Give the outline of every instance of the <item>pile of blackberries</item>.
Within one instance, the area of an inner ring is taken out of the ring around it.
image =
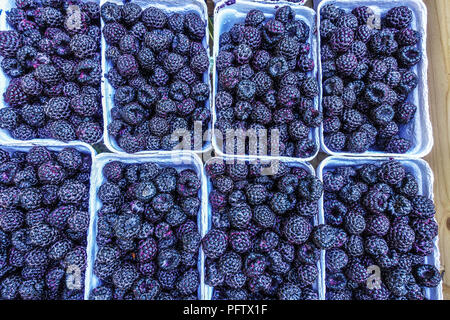
[[[206,256],[205,284],[214,287],[213,299],[240,300],[252,299],[317,300],[318,263],[320,256],[320,250],[313,241],[313,223],[318,213],[318,202],[323,192],[322,182],[302,167],[290,167],[283,162],[273,162],[271,170],[262,163],[247,163],[240,161],[229,163],[213,159],[205,167],[214,188],[210,193],[209,199],[212,210],[212,228],[202,240],[202,248]]]
[[[218,74],[218,91],[215,97],[215,107],[217,115],[215,129],[223,135],[225,153],[240,153],[243,147],[247,155],[251,149],[248,145],[244,146],[239,145],[239,141],[227,141],[227,132],[234,130],[253,131],[253,134],[262,136],[266,129],[269,142],[275,129],[279,131],[279,154],[283,156],[307,158],[315,155],[318,148],[315,141],[311,139],[312,128],[320,126],[322,122],[322,114],[315,109],[315,100],[319,91],[318,83],[313,73],[315,66],[309,41],[311,33],[310,27],[305,21],[295,18],[295,11],[289,6],[283,6],[276,10],[274,18],[266,19],[264,13],[256,9],[250,11],[243,22],[235,24],[231,29],[220,36],[219,53],[216,59],[216,67]],[[268,154],[276,154],[272,145],[268,142]],[[227,147],[227,143],[233,145]]]
[[[403,154],[411,149],[413,142],[402,134],[402,127],[414,121],[417,106],[410,102],[410,96],[418,84],[418,76],[412,69],[421,62],[423,53],[421,49],[422,35],[411,27],[413,16],[412,10],[405,6],[395,7],[383,15],[379,26],[376,25],[375,13],[368,6],[357,7],[350,13],[329,3],[321,9],[321,53],[323,84],[323,94],[322,105],[324,113],[323,127],[325,143],[332,152],[341,152],[362,153],[372,150]]]
[[[206,105],[209,98],[209,82],[203,78],[209,71],[209,56],[203,43],[206,31],[206,22],[195,12],[183,14],[175,13],[168,15],[161,9],[151,6],[144,10],[137,4],[129,2],[121,6],[107,1],[101,8],[101,15],[104,23],[103,34],[107,44],[106,57],[112,66],[106,74],[109,83],[115,90],[113,99],[115,107],[111,111],[112,120],[108,127],[108,134],[115,138],[120,148],[129,154],[146,150],[173,150],[180,142],[180,135],[185,140],[190,133],[190,139],[194,142],[194,124],[199,121],[202,126],[202,135],[208,128],[210,112]],[[189,139],[186,145],[191,146]],[[195,148],[202,147],[196,144]],[[173,137],[173,132],[178,137]]]
[[[435,208],[433,200],[418,193],[419,189],[418,183],[413,173],[408,171],[399,161],[391,160],[378,165],[370,163],[359,166],[345,166],[330,170],[326,170],[323,176],[325,225],[321,225],[321,235],[316,236],[319,247],[326,250],[326,278],[327,300],[426,300],[425,289],[437,287],[441,280],[440,272],[434,265],[425,263],[425,258],[434,252],[434,241],[438,233],[438,226],[434,218]],[[378,282],[374,277],[376,270],[378,270]]]
[[[84,300],[84,279],[86,264],[87,233],[90,221],[89,208],[89,183],[91,167],[91,157],[72,148],[65,148],[58,152],[53,152],[43,147],[36,146],[25,152],[17,151],[11,153],[0,148],[0,298],[11,300],[15,299],[32,300]]]
[[[100,6],[94,2],[69,1],[55,0],[32,1],[16,0],[16,7],[7,12],[7,22],[14,30],[0,31],[0,54],[3,58],[0,64],[3,71],[11,80],[4,94],[4,99],[8,107],[0,109],[0,128],[8,130],[13,138],[19,140],[45,139],[50,138],[66,142],[77,140],[92,144],[102,139],[103,131],[100,85],[102,76],[100,58]]]
[[[96,242],[98,246],[94,266],[94,273],[101,281],[101,285],[91,291],[90,299],[101,300],[176,300],[197,299],[200,282],[200,276],[198,268],[198,258],[201,239],[197,223],[201,202],[198,195],[201,187],[201,180],[196,172],[190,169],[185,169],[179,172],[174,167],[161,167],[155,163],[129,164],[113,161],[105,165],[103,169],[104,182],[100,187],[97,194],[103,206],[98,212]]]

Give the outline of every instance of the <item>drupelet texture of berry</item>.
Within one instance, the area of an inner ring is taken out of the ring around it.
[[[5,120],[0,127],[8,131],[14,139],[22,140],[43,139],[54,139],[66,142],[77,140],[90,144],[99,143],[103,134],[103,124],[100,87],[101,81],[100,34],[100,6],[94,1],[76,1],[70,6],[62,1],[16,1],[16,7],[7,12],[7,21],[12,30],[0,32],[1,43],[0,48],[0,55],[4,58],[0,66],[5,73],[12,78],[4,94],[6,104],[0,117]],[[81,96],[84,102],[89,99],[89,103],[70,103],[70,99]],[[82,121],[84,124],[85,130],[76,130]],[[14,112],[20,112],[20,117],[14,118]],[[86,130],[96,134],[85,134]]]
[[[91,293],[89,298],[95,300],[159,300],[170,296],[174,299],[198,299],[200,273],[198,269],[199,249],[202,241],[198,225],[198,216],[201,204],[199,196],[201,181],[196,172],[190,169],[179,170],[169,165],[160,165],[155,162],[138,163],[132,164],[119,161],[111,161],[104,166],[102,172],[105,180],[98,190],[98,196],[102,204],[98,212],[99,218],[97,225],[97,242],[99,247],[94,264],[94,274],[99,280],[99,284]],[[210,235],[213,244],[210,254],[220,249],[220,235]]]
[[[365,153],[369,151],[399,154],[407,153],[413,146],[413,138],[406,136],[412,127],[418,106],[414,105],[412,94],[417,85],[418,78],[413,69],[421,63],[424,54],[421,50],[422,34],[412,28],[413,10],[406,6],[392,7],[381,12],[379,26],[373,27],[377,18],[375,12],[367,6],[354,7],[351,12],[335,4],[326,4],[320,11],[321,21],[320,25],[323,93],[322,106],[325,117],[323,123],[325,145],[333,152]]]
[[[0,151],[2,162],[1,169],[3,178],[0,182],[1,193],[0,234],[0,248],[1,264],[0,279],[0,299],[13,300],[51,300],[84,299],[84,281],[86,266],[87,237],[90,220],[88,200],[90,187],[89,180],[91,169],[91,158],[88,152],[68,147],[56,150],[38,146],[16,151],[11,148]],[[78,273],[79,281],[66,281]],[[87,175],[88,179],[78,179],[79,175]]]
[[[312,231],[318,247],[326,250],[326,287],[328,300],[425,300],[425,288],[435,288],[441,281],[438,270],[432,263],[425,264],[425,257],[433,254],[433,243],[438,233],[434,215],[436,211],[433,201],[426,196],[418,195],[418,180],[401,161],[391,159],[387,161],[372,161],[362,165],[350,167],[340,166],[324,170],[325,201],[324,202],[325,223]],[[367,282],[375,267],[380,269],[380,285]],[[348,193],[343,191],[352,189],[356,187],[360,191]],[[359,197],[349,200],[357,193]]]
[[[263,12],[257,8],[249,11],[246,17],[221,34],[220,47],[216,59],[218,86],[215,96],[215,105],[217,117],[215,124],[217,134],[223,136],[223,151],[228,154],[276,154],[287,157],[310,158],[317,152],[317,146],[310,133],[322,123],[322,114],[314,108],[319,89],[314,73],[315,65],[312,55],[310,40],[311,34],[310,26],[304,21],[296,18],[295,10],[289,6],[283,6],[275,9],[273,17],[265,18]],[[248,143],[245,138],[246,133],[249,138]]]
[[[113,95],[115,115],[108,125],[108,134],[116,141],[119,148],[128,153],[134,153],[147,150],[162,150],[171,151],[182,142],[184,148],[203,149],[203,134],[208,129],[210,114],[207,104],[209,96],[209,86],[205,79],[209,66],[209,55],[203,43],[205,37],[206,23],[201,16],[194,12],[183,14],[167,12],[154,6],[143,7],[133,3],[119,4],[106,2],[102,7],[102,18],[104,23],[103,34],[107,44],[106,57],[111,66],[107,73],[108,82],[114,89]],[[196,129],[197,122],[201,122],[201,130]],[[172,140],[172,134],[177,136]]]
[[[296,300],[317,299],[316,283],[318,278],[318,266],[319,251],[313,241],[312,233],[314,220],[318,213],[318,200],[322,195],[322,184],[304,169],[281,162],[270,167],[270,163],[237,161],[232,164],[216,157],[206,164],[206,171],[212,181],[210,193],[211,213],[212,226],[202,241],[202,249],[206,257],[206,284],[214,288],[212,298],[229,300],[244,299],[292,299]],[[425,227],[420,227],[426,234]]]

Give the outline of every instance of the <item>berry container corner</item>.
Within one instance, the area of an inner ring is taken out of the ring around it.
[[[215,98],[218,88],[218,75],[216,69],[216,58],[219,52],[219,39],[221,34],[230,30],[232,26],[236,23],[242,22],[249,11],[253,9],[261,10],[267,18],[273,18],[275,14],[276,9],[283,5],[288,5],[292,7],[296,15],[294,18],[304,20],[311,29],[309,41],[311,48],[310,56],[315,62],[313,73],[313,77],[320,81],[318,63],[319,59],[318,46],[318,40],[316,36],[316,12],[310,8],[296,4],[284,1],[250,0],[231,1],[227,0],[216,2],[214,13],[214,34],[213,57],[214,64],[212,72],[213,84],[214,85],[212,99],[212,118],[213,124],[212,145],[217,155],[222,156],[228,155],[224,151],[218,144],[215,133],[215,124],[217,120],[217,115],[215,105]],[[319,140],[319,128],[315,128],[311,130],[309,137],[315,142],[317,149],[316,153],[312,156],[308,158],[298,158],[280,157],[281,160],[290,161],[310,161],[314,159],[319,152],[320,145]],[[319,99],[317,96],[314,100],[314,108],[319,111]],[[242,157],[242,155],[234,155],[237,157]]]
[[[203,41],[203,45],[206,49],[209,56],[210,51],[210,44],[208,24],[208,10],[205,0],[159,0],[155,1],[139,0],[135,0],[132,2],[139,5],[144,9],[153,6],[163,10],[166,14],[175,13],[184,13],[195,12],[204,20],[206,29],[205,38]],[[111,67],[111,63],[106,60],[106,49],[107,45],[103,35],[101,42],[102,46],[102,61],[101,61],[103,73],[102,78],[102,98],[104,125],[104,143],[109,150],[114,153],[126,153],[123,149],[119,147],[116,139],[108,134],[107,126],[111,121],[111,110],[114,106],[113,98],[115,90],[109,83],[105,76]],[[195,150],[193,151],[206,152],[211,151],[211,134],[209,133],[207,141],[203,143],[202,150]],[[211,79],[210,81],[211,65],[203,77],[203,81],[208,82],[211,93]],[[107,2],[111,2],[120,5],[128,1],[120,0],[100,0],[100,6]],[[144,154],[157,153],[160,151],[142,151],[135,154]],[[209,99],[206,103],[206,107],[211,110],[211,95]],[[211,133],[211,122],[209,122],[208,128]],[[104,23],[102,18],[101,27],[103,30]],[[178,152],[181,150],[173,150],[172,152]]]
[[[217,156],[206,161],[204,167],[209,163],[216,161],[225,161],[225,163],[230,163],[243,161],[248,164],[260,160],[262,163],[269,164],[275,159],[270,157],[259,157],[245,156],[241,157],[224,155],[225,156]],[[313,287],[318,290],[319,300],[325,300],[325,252],[321,251],[320,260],[316,263],[319,271],[315,286]],[[308,162],[297,159],[291,159],[281,159],[279,160],[292,168],[303,168],[312,175],[316,175],[313,166]],[[205,235],[212,227],[212,210],[207,195],[202,201],[208,201],[206,212],[206,228]],[[205,296],[206,300],[212,300],[213,292],[214,288],[203,283]],[[319,215],[313,218],[313,227],[324,223],[323,210],[319,210]],[[206,189],[208,195],[213,190],[211,179],[206,174],[205,170]]]
[[[326,5],[333,4],[340,8],[348,10],[360,6],[368,6],[377,14],[381,15],[386,14],[389,9],[401,5],[408,6],[413,12],[412,28],[418,31],[422,34],[421,41],[419,44],[421,50],[424,54],[421,62],[412,68],[412,71],[416,73],[418,77],[418,86],[409,97],[407,101],[417,105],[417,112],[413,122],[407,125],[402,127],[400,131],[400,135],[411,139],[413,147],[404,155],[387,153],[380,151],[370,150],[361,154],[355,154],[347,152],[332,152],[326,145],[324,139],[323,124],[320,128],[320,142],[322,151],[330,155],[337,156],[357,156],[380,157],[405,157],[422,158],[429,154],[433,146],[433,137],[431,121],[430,122],[428,91],[428,80],[427,73],[428,65],[426,40],[427,42],[427,9],[422,0],[404,0],[400,1],[384,0],[357,0],[353,1],[339,0],[321,0],[317,7],[317,17],[318,47],[319,57],[321,54],[321,46],[320,25],[321,21],[320,14],[321,9]],[[319,58],[319,74],[320,88],[319,99],[320,109],[322,112],[322,100],[323,96],[322,77],[322,63]]]
[[[35,144],[36,143],[44,145],[49,145],[60,141],[53,139],[35,139],[27,141],[18,140],[13,138],[8,130],[4,129],[0,129],[0,141],[3,143],[20,143],[27,142],[31,144]],[[13,30],[13,28],[8,24],[6,20],[7,14],[11,9],[16,7],[15,0],[4,0],[0,6],[0,30]],[[5,92],[10,82],[11,78],[5,74],[0,67],[0,109],[6,107],[7,105],[4,99],[3,93]],[[101,0],[89,0],[99,4]],[[85,144],[82,142],[78,140],[73,142],[80,144]],[[81,1],[85,2],[88,0],[83,0]],[[98,142],[102,141],[103,137]]]
[[[433,199],[433,187],[434,177],[431,168],[425,160],[417,159],[407,159],[398,157],[394,159],[398,161],[404,166],[408,172],[412,173],[416,178],[418,182],[419,194],[427,197]],[[378,165],[384,161],[387,161],[393,158],[361,157],[329,157],[321,162],[317,169],[317,175],[320,180],[323,181],[323,174],[336,168],[342,166],[351,166],[355,167],[367,164],[373,164]],[[440,262],[439,237],[437,236],[434,241],[434,252],[425,258],[425,263],[434,265],[440,271]],[[428,300],[443,300],[442,285],[442,281],[436,288],[426,288],[425,293]],[[319,204],[320,217],[323,219],[324,215],[323,201],[323,197],[322,197]],[[325,269],[323,276],[325,280]],[[326,251],[322,250],[323,254]]]
[[[153,162],[164,167],[174,167],[180,170],[189,168],[194,170],[199,176],[202,183],[198,195],[202,201],[201,207],[198,213],[197,224],[202,237],[207,233],[207,209],[203,200],[208,198],[206,184],[206,178],[201,160],[196,154],[189,152],[179,152],[176,154],[172,152],[158,152],[158,153],[135,155],[123,154],[102,154],[97,156],[93,168],[91,179],[90,202],[91,219],[90,223],[88,240],[86,280],[85,289],[85,300],[89,300],[89,296],[92,290],[101,284],[101,280],[96,277],[93,270],[96,255],[98,250],[98,246],[96,242],[98,213],[97,212],[101,207],[101,201],[97,195],[99,189],[105,180],[102,171],[104,166],[109,162],[118,161],[128,164],[138,164],[142,163]],[[199,251],[198,268],[200,275],[200,285],[198,291],[198,296],[199,300],[205,300],[204,283],[204,264],[205,260],[203,252],[200,247]]]

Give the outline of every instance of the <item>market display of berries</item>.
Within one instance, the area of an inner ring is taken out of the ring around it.
[[[0,299],[47,300],[84,300],[84,277],[86,265],[87,232],[90,220],[88,200],[89,196],[89,181],[91,166],[91,157],[72,148],[65,148],[58,152],[51,151],[44,147],[34,146],[27,152],[10,152],[5,149],[0,149]]]
[[[319,271],[317,265],[320,255],[320,250],[314,243],[312,238],[313,222],[318,213],[318,202],[323,192],[322,183],[317,178],[301,167],[289,167],[285,162],[273,163],[273,175],[263,175],[261,169],[265,166],[260,163],[246,163],[242,161],[228,163],[213,158],[205,167],[212,184],[209,200],[212,211],[211,215],[212,227],[202,240],[202,248],[206,257],[205,284],[214,287],[213,299],[238,300],[251,299],[318,300],[316,283]]]
[[[350,12],[328,3],[321,9],[321,53],[323,84],[323,94],[322,105],[324,112],[323,128],[325,144],[333,152],[363,153],[369,150],[383,151],[389,153],[405,154],[412,146],[412,141],[401,129],[413,121],[418,107],[409,100],[410,95],[418,86],[418,77],[413,68],[422,60],[423,53],[420,47],[422,35],[411,27],[413,16],[412,10],[405,6],[394,7],[382,16],[380,26],[375,26],[374,12],[367,6],[357,7]]]
[[[250,10],[242,23],[237,23],[220,36],[219,53],[216,58],[216,67],[218,74],[218,89],[215,98],[215,106],[217,117],[215,127],[224,137],[224,151],[236,153],[241,152],[233,141],[226,141],[227,131],[234,130],[253,130],[257,134],[263,134],[262,130],[268,130],[267,134],[270,142],[273,130],[279,130],[279,155],[284,156],[306,158],[313,156],[317,151],[316,141],[311,140],[311,130],[322,124],[322,114],[316,110],[314,100],[320,91],[313,71],[315,67],[310,41],[311,28],[305,21],[295,18],[296,14],[290,6],[283,6],[276,10],[274,18],[266,19],[264,13],[256,9]],[[234,149],[226,146],[227,143],[234,145]],[[244,153],[249,154],[249,149],[247,145]],[[269,154],[275,153],[270,150],[270,143],[268,143]]]
[[[16,7],[7,12],[6,20],[13,30],[0,31],[0,54],[3,58],[0,65],[4,73],[12,79],[3,95],[7,107],[0,109],[0,128],[8,131],[14,139],[21,140],[44,139],[49,138],[67,142],[75,140],[93,144],[102,139],[103,131],[100,85],[101,77],[100,50],[100,7],[96,2],[74,0],[68,1],[30,1],[16,0]]]
[[[108,126],[108,133],[115,138],[120,148],[129,154],[145,150],[172,150],[180,143],[179,138],[172,137],[172,133],[184,137],[189,133],[193,142],[194,137],[194,123],[200,122],[204,133],[208,128],[210,113],[207,103],[210,90],[208,82],[203,79],[209,69],[209,55],[202,42],[205,38],[206,22],[195,12],[183,14],[176,13],[168,14],[158,8],[151,6],[144,9],[137,4],[129,2],[123,5],[106,2],[101,9],[101,14],[104,24],[103,35],[108,46],[106,50],[106,58],[112,66],[107,72],[106,77],[109,83],[115,90],[113,99],[115,105],[111,112],[112,121]],[[198,149],[198,142],[194,147]]]
[[[326,251],[326,287],[328,300],[426,300],[425,289],[437,287],[441,280],[440,272],[434,265],[425,263],[425,257],[433,254],[434,241],[438,234],[438,226],[434,218],[435,210],[433,200],[419,194],[419,186],[414,174],[397,161],[389,160],[378,165],[371,163],[358,166],[343,166],[323,173],[325,225],[321,225],[313,234],[315,244]],[[367,269],[374,266],[381,272],[379,286],[372,286],[371,272]]]
[[[201,181],[196,172],[190,169],[179,171],[173,167],[164,167],[152,162],[137,164],[128,164],[117,161],[106,163],[103,169],[104,183],[99,187],[97,195],[103,205],[98,212],[96,241],[98,246],[94,266],[94,273],[101,281],[101,285],[92,290],[89,299],[100,300],[156,300],[197,299],[200,282],[200,274],[197,267],[199,250],[201,239],[197,224],[197,217],[201,203],[198,194],[201,187]]]

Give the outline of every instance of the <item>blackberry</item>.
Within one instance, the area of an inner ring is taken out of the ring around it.
[[[126,35],[126,29],[120,24],[116,22],[111,22],[113,23],[108,23],[104,25],[103,32],[104,36],[107,43],[111,45],[119,45],[121,41]],[[115,54],[116,58],[114,59],[118,58],[118,54]],[[112,48],[108,49],[112,50]],[[108,52],[112,53],[112,51]]]
[[[281,300],[301,300],[302,295],[302,291],[300,287],[298,285],[291,283],[286,283],[279,288],[278,293],[278,298]]]
[[[346,144],[347,140],[346,135],[341,132],[338,132],[325,136],[325,143],[330,150],[338,152],[343,150]]]
[[[77,58],[81,59],[90,58],[94,56],[96,54],[97,50],[97,43],[93,38],[88,35],[76,35],[71,39],[70,44],[70,46],[72,51]]]
[[[366,224],[365,219],[362,215],[357,214],[353,214],[349,213],[345,218],[345,227],[347,231],[351,234],[358,235],[362,233],[366,228]]]
[[[435,212],[435,207],[433,201],[424,196],[416,196],[412,199],[411,203],[413,207],[412,214],[417,217],[422,218],[433,218],[436,211]]]
[[[363,153],[367,151],[370,147],[368,140],[368,135],[364,132],[354,132],[348,139],[347,144],[347,148],[350,152],[355,153]]]
[[[13,78],[16,78],[21,76],[24,72],[23,68],[22,67],[15,58],[4,58],[0,63],[0,65],[2,69],[5,73]]]
[[[344,76],[348,76],[352,74],[358,64],[358,60],[356,56],[352,53],[346,53],[336,59],[336,68],[339,73]]]
[[[348,262],[348,257],[344,251],[340,249],[331,249],[326,252],[326,267],[329,272],[334,273],[340,272],[341,270],[345,268]]]
[[[27,103],[28,99],[27,95],[26,94],[23,90],[21,86],[21,80],[19,79],[13,79],[10,83],[5,92],[4,95],[5,102],[10,106],[13,107],[17,107],[22,106]]]
[[[404,179],[405,175],[405,171],[403,167],[399,162],[395,161],[389,161],[384,163],[381,167],[378,172],[379,179],[383,182],[392,185],[396,185],[398,184]]]
[[[407,102],[404,103],[399,105],[398,105],[395,110],[395,118],[398,123],[405,124],[409,123],[414,117],[416,112],[417,108],[414,104]]]
[[[338,28],[331,36],[330,39],[330,43],[331,47],[335,52],[339,53],[343,53],[347,52],[350,48],[354,40],[354,33],[352,29],[345,27],[340,27],[342,28]]]
[[[312,228],[311,224],[304,218],[300,216],[294,216],[289,218],[283,228],[283,231],[289,242],[296,244],[301,244],[305,242],[309,238]]]
[[[324,19],[331,19],[332,21],[336,21],[338,18],[344,14],[343,10],[332,4],[328,4],[322,7],[320,14],[323,20]]]
[[[408,152],[412,145],[411,141],[408,140],[397,136],[393,136],[387,143],[385,147],[385,150],[390,153],[396,153],[403,154]]]
[[[438,286],[441,281],[441,276],[438,270],[434,266],[430,265],[421,264],[421,265],[416,266],[413,271],[413,274],[418,284],[430,288]]]
[[[204,252],[207,257],[214,259],[219,257],[225,252],[227,245],[228,239],[226,234],[222,231],[216,229],[212,229],[214,230],[209,231],[202,241],[202,247]]]
[[[2,44],[0,47],[0,55],[7,58],[8,57],[15,57],[17,50],[21,47],[22,43],[19,33],[11,30],[12,31],[1,31],[0,34],[0,40]]]
[[[409,26],[413,18],[411,9],[405,6],[398,6],[400,7],[396,7],[389,10],[386,16],[386,21],[389,25],[390,26],[399,29],[401,29]]]
[[[323,187],[322,183],[318,178],[311,176],[299,181],[298,193],[301,197],[310,201],[317,201],[322,195],[323,191]]]
[[[73,181],[69,180],[65,182],[64,182],[62,186],[60,188],[58,192],[59,197],[61,202],[65,204],[78,204],[86,195],[87,190],[85,185],[77,181]]]
[[[385,236],[388,232],[390,228],[390,222],[388,217],[382,214],[377,214],[379,215],[373,215],[369,217],[366,221],[366,231],[370,234],[375,235],[381,237]]]
[[[11,277],[4,278],[2,282],[1,283],[1,291],[0,291],[2,299],[11,300],[16,299],[20,285],[21,285],[21,281],[20,277],[14,276],[9,276]]]
[[[44,283],[43,281],[33,280],[27,280],[23,282],[22,282],[19,288],[18,292],[22,299],[27,300],[40,300],[43,298],[44,290]]]
[[[418,43],[421,39],[421,37],[420,33],[412,29],[406,27],[400,30],[396,34],[396,39],[398,43],[402,46],[410,46],[418,44]]]

